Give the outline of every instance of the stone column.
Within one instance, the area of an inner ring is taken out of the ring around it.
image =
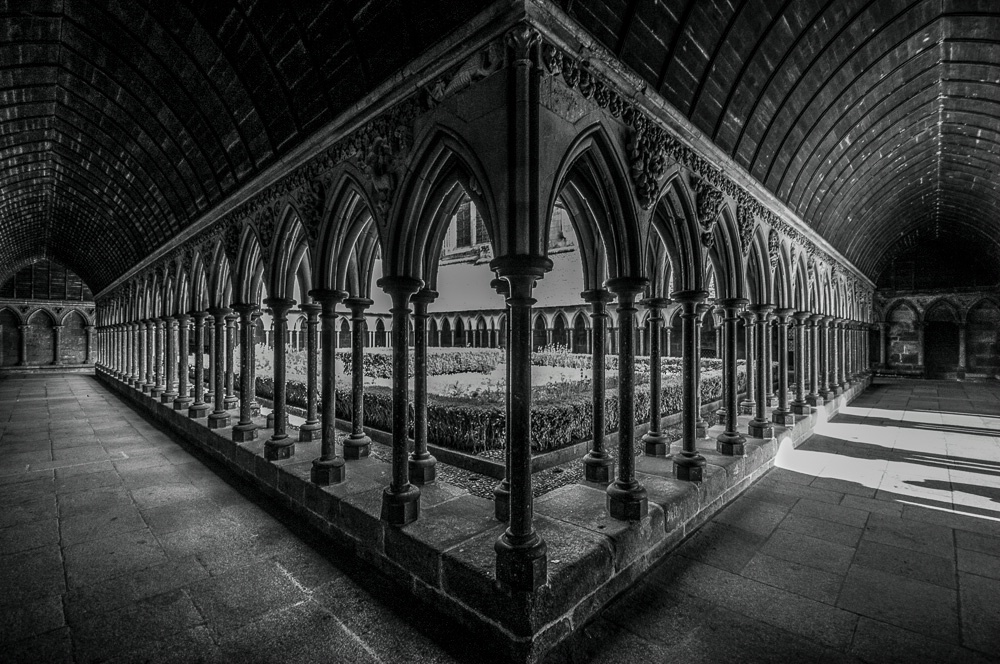
[[[846,369],[846,342],[845,338],[846,332],[846,319],[836,319],[835,324],[835,340],[837,351],[835,355],[837,362],[836,372],[838,381],[837,388],[841,394],[848,388]]]
[[[700,388],[701,382],[701,347],[702,329],[704,322],[704,316],[713,307],[703,302],[697,305],[697,311],[696,328],[694,341],[695,345],[695,354],[697,361],[694,366],[696,379],[696,383],[699,387],[695,394],[697,405],[696,435],[699,439],[708,437],[708,424],[702,414],[702,405]]]
[[[265,300],[264,304],[272,311],[273,330],[273,415],[274,425],[271,437],[264,443],[264,458],[271,461],[289,458],[295,454],[295,443],[287,434],[286,372],[287,314],[295,304],[295,300],[273,297]]]
[[[960,374],[959,378],[964,378],[964,374],[966,370],[967,359],[966,342],[966,334],[967,326],[964,322],[959,325],[959,348],[958,367],[957,369]]]
[[[725,411],[724,430],[717,438],[717,451],[723,455],[741,456],[745,454],[745,438],[738,430],[738,417],[739,407],[738,402],[737,339],[738,332],[737,327],[741,311],[748,301],[744,299],[726,299],[719,302],[723,315],[722,321],[724,341],[723,364],[723,407]]]
[[[726,397],[728,390],[727,384],[729,379],[726,362],[726,347],[725,310],[721,303],[718,299],[713,310],[713,318],[719,316],[716,325],[716,336],[720,346],[717,350],[716,358],[722,360],[722,369],[720,373],[720,381],[721,385],[719,406],[715,412],[718,424],[725,427],[727,420],[727,405],[736,405],[738,415],[738,403],[728,404]],[[735,367],[735,357],[733,361]]]
[[[764,364],[766,375],[766,396],[765,405],[773,408],[776,404],[776,397],[774,392],[773,347],[774,338],[772,333],[776,316],[770,313],[767,319],[767,323],[763,328],[765,336],[765,350],[766,358]]]
[[[363,365],[365,348],[366,330],[365,310],[373,304],[372,300],[364,298],[349,298],[343,303],[351,309],[352,319],[352,433],[343,443],[343,453],[346,460],[355,460],[369,456],[371,440],[364,432],[363,426],[364,416],[364,369]]]
[[[706,460],[697,450],[697,421],[699,417],[699,399],[698,368],[700,363],[698,338],[698,328],[699,306],[707,296],[706,291],[680,291],[672,294],[672,300],[681,304],[682,332],[682,450],[673,456],[673,473],[676,479],[699,482],[703,480]]]
[[[795,398],[791,403],[791,412],[796,415],[808,415],[813,411],[806,400],[807,391],[806,382],[806,368],[808,361],[807,342],[807,323],[811,314],[807,311],[798,311],[793,314],[795,325]]]
[[[648,432],[642,437],[644,444],[644,453],[648,456],[667,456],[669,449],[669,441],[666,435],[660,430],[661,422],[661,358],[660,343],[662,320],[662,309],[670,304],[670,300],[663,298],[648,298],[640,301],[649,311],[648,322],[650,381],[649,387],[650,401],[650,424]]]
[[[667,357],[672,357],[671,345],[672,333],[672,328],[666,324],[664,327],[664,350],[663,354]]]
[[[155,342],[153,359],[154,363],[154,385],[149,394],[155,399],[159,400],[165,389],[163,368],[164,362],[164,318],[157,318],[153,320],[153,333]]]
[[[619,339],[619,405],[618,468],[617,479],[607,487],[607,509],[612,518],[630,521],[640,520],[648,514],[648,500],[646,490],[635,478],[635,415],[634,411],[635,389],[635,299],[644,289],[649,281],[644,278],[620,277],[607,281],[608,289],[617,296],[617,304]]]
[[[194,320],[195,354],[194,395],[194,400],[188,410],[189,417],[194,418],[206,417],[210,407],[205,401],[204,378],[204,355],[205,333],[205,320],[208,315],[207,311],[196,311],[191,314]]]
[[[505,444],[504,452],[505,462],[503,479],[494,488],[494,514],[496,519],[501,522],[509,522],[510,516],[510,486],[511,464],[511,445]],[[505,359],[505,382],[508,387],[511,383],[511,312],[509,304],[509,285],[506,280],[497,277],[491,281],[491,287],[504,298],[506,310],[506,321],[504,341]],[[505,392],[505,428],[511,417],[511,392],[508,388]]]
[[[253,421],[253,407],[255,403],[255,358],[254,315],[258,310],[256,304],[238,303],[233,305],[233,309],[240,315],[240,405],[239,421],[232,429],[232,437],[235,442],[248,442],[256,439],[258,426]]]
[[[230,309],[223,307],[215,307],[209,312],[214,319],[214,331],[213,340],[215,350],[214,354],[213,395],[214,407],[213,411],[208,417],[208,427],[214,429],[228,427],[231,421],[230,414],[226,411],[225,400],[225,373],[223,369],[226,352],[226,319],[231,313]]]
[[[143,387],[143,392],[156,396],[153,392],[156,387],[156,340],[155,327],[156,323],[153,319],[145,320],[146,332],[145,339],[146,361],[145,367],[146,371],[146,381]]]
[[[84,327],[85,333],[85,358],[84,360],[85,364],[94,364],[93,350],[94,350],[94,325],[87,325]]]
[[[214,391],[217,367],[215,337],[215,326],[213,321],[206,321],[205,330],[206,343],[208,347],[208,366],[206,370],[206,382],[205,401],[210,404],[214,404],[215,390]]]
[[[749,415],[754,414],[755,402],[754,394],[755,390],[754,349],[755,330],[754,315],[751,311],[746,311],[741,316],[743,321],[745,340],[745,349],[746,361],[745,365],[746,385],[746,392],[744,400],[739,404],[740,408],[740,414]]]
[[[580,293],[583,300],[591,305],[592,330],[591,334],[592,378],[592,435],[591,448],[583,459],[585,480],[606,485],[612,481],[614,469],[614,462],[605,448],[606,414],[606,340],[608,315],[606,306],[615,298],[605,289],[594,289]]]
[[[52,364],[57,365],[62,364],[61,359],[61,333],[64,325],[53,325],[53,357]],[[120,377],[122,373],[120,366],[118,373]]]
[[[436,299],[438,292],[424,288],[412,296],[414,307],[414,443],[408,462],[408,471],[409,481],[420,486],[434,482],[436,477],[436,458],[428,452],[427,405],[427,306]],[[481,335],[478,346],[482,344]]]
[[[176,315],[177,341],[177,359],[178,391],[173,403],[173,409],[179,411],[186,411],[190,406],[192,402],[190,394],[189,371],[189,345],[190,317],[185,313]]]
[[[552,266],[550,259],[533,256],[507,256],[495,259],[491,264],[500,278],[507,282],[509,345],[508,415],[506,425],[506,438],[510,456],[508,475],[510,487],[508,527],[495,543],[497,582],[514,591],[534,591],[547,581],[547,544],[534,529],[531,463],[531,400],[532,308],[536,301],[532,296],[534,285]]]
[[[140,360],[140,326],[137,322],[132,322],[127,325],[129,338],[128,349],[129,358],[128,356],[129,375],[128,384],[132,387],[138,389],[141,385]]]
[[[419,517],[420,489],[409,482],[407,455],[409,440],[409,424],[408,420],[409,400],[408,384],[409,354],[408,341],[409,331],[410,299],[423,285],[419,279],[403,276],[392,276],[379,279],[377,283],[392,299],[392,415],[391,484],[383,491],[381,519],[391,525],[402,526],[414,521]]]
[[[778,381],[777,406],[772,412],[772,422],[785,427],[793,426],[795,422],[794,415],[789,407],[788,398],[788,325],[794,310],[789,308],[780,308],[775,311],[778,340]]]
[[[748,433],[750,437],[760,439],[772,438],[774,434],[772,423],[767,420],[766,408],[767,390],[766,384],[768,372],[764,366],[768,361],[767,342],[767,328],[769,324],[770,312],[773,307],[769,304],[757,304],[749,308],[755,314],[755,324],[757,328],[755,353],[754,362],[756,363],[755,376],[757,380],[754,418],[748,424]]]
[[[239,403],[239,399],[235,393],[235,369],[234,365],[235,361],[235,349],[237,342],[237,321],[240,317],[234,313],[226,316],[226,337],[225,360],[225,391],[224,404],[226,410],[235,409]]]
[[[177,319],[173,316],[169,316],[164,318],[165,350],[165,390],[161,395],[161,403],[166,404],[172,404],[179,394],[176,389],[176,374],[177,362],[176,342],[178,327]]]
[[[823,397],[828,401],[833,400],[836,395],[835,386],[835,378],[831,373],[834,348],[831,339],[830,326],[835,317],[829,316],[824,316],[820,322],[822,339],[821,344],[823,369],[822,392]]]
[[[301,305],[307,313],[307,323],[308,327],[307,340],[311,362],[315,362],[314,354],[317,344],[314,306],[322,310],[322,416],[320,432],[321,448],[319,457],[313,461],[310,474],[311,482],[320,485],[329,485],[342,482],[346,479],[346,464],[344,459],[336,453],[336,376],[337,324],[336,305],[342,301],[348,293],[323,289],[309,291],[309,295],[320,305]],[[310,388],[310,401],[316,403],[313,394],[314,388]],[[315,382],[315,371],[311,371],[310,375]]]
[[[317,403],[319,387],[317,383],[317,372],[319,361],[319,349],[318,334],[319,314],[323,307],[319,304],[311,304],[307,303],[299,305],[299,310],[306,314],[306,379],[307,397],[306,420],[299,428],[299,442],[303,442],[322,439],[322,424],[318,415]],[[331,314],[336,320],[335,306],[340,300],[336,298],[331,306]],[[324,371],[326,371],[325,354],[324,356]],[[336,395],[331,390],[331,399]],[[335,354],[330,356],[335,360]],[[335,348],[329,352],[334,353]]]
[[[810,390],[806,397],[807,403],[813,407],[821,406],[826,402],[821,391],[820,373],[822,368],[821,325],[824,316],[818,314],[814,314],[808,317],[808,333],[811,347],[809,377],[810,375]]]

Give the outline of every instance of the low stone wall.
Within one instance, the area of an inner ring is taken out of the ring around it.
[[[151,399],[99,369],[98,376],[110,389],[156,421],[210,455],[367,562],[394,579],[411,594],[452,616],[490,651],[510,661],[535,662],[589,620],[612,599],[633,584],[643,573],[771,467],[780,444],[799,445],[814,428],[868,386],[867,379],[789,428],[776,427],[776,438],[748,442],[746,457],[726,457],[714,451],[714,439],[706,438],[698,445],[708,462],[704,482],[696,484],[674,480],[670,458],[639,457],[636,475],[649,494],[649,516],[632,524],[611,519],[606,515],[604,486],[584,483],[564,486],[535,501],[535,526],[548,545],[548,583],[535,593],[507,592],[496,584],[494,543],[507,526],[494,520],[491,502],[468,494],[464,489],[443,483],[421,487],[421,518],[402,528],[385,525],[379,518],[383,488],[389,484],[390,465],[372,458],[348,462],[347,481],[327,488],[309,482],[310,462],[319,455],[319,442],[298,443],[295,457],[277,462],[266,461],[261,454],[268,430],[262,430],[256,442],[234,444],[229,428],[209,430],[206,425]]]

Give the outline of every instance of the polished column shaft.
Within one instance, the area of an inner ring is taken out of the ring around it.
[[[767,386],[768,373],[765,366],[768,361],[768,340],[767,327],[769,323],[770,312],[773,307],[769,304],[757,304],[750,307],[755,316],[756,334],[756,343],[754,355],[756,384],[756,393],[754,418],[748,423],[748,433],[752,438],[763,439],[773,437],[773,427],[766,414]]]
[[[374,303],[369,299],[357,297],[345,300],[344,304],[350,308],[352,316],[352,433],[344,442],[344,457],[348,460],[363,458],[369,456],[371,441],[364,431],[364,359],[366,336],[366,325],[365,310]]]
[[[230,309],[222,307],[212,308],[210,313],[214,320],[214,340],[215,371],[212,377],[214,386],[213,392],[214,410],[208,417],[208,424],[210,428],[223,428],[230,425],[231,419],[225,405],[225,373],[223,369],[226,352],[226,319],[231,313]]]
[[[327,485],[343,482],[346,478],[346,468],[345,459],[336,453],[336,354],[337,322],[336,305],[344,300],[347,294],[343,292],[323,289],[311,290],[309,295],[320,304],[322,323],[322,407],[320,435],[321,445],[320,456],[313,461],[310,473],[311,481],[316,484]],[[312,339],[308,341],[310,348],[316,348],[316,340]],[[315,337],[315,326],[311,326],[309,335]]]
[[[264,443],[264,457],[269,460],[287,459],[295,454],[295,442],[287,435],[286,370],[287,314],[295,304],[295,300],[271,297],[265,300],[264,304],[272,311],[273,330],[273,418],[274,424],[271,437]]]
[[[683,291],[672,293],[671,298],[682,305],[682,381],[683,385],[682,402],[682,450],[674,456],[673,472],[676,479],[699,482],[704,479],[705,458],[697,451],[697,422],[700,416],[699,409],[699,395],[698,370],[700,362],[698,351],[699,345],[697,337],[698,329],[699,306],[708,295],[706,291]]]
[[[741,456],[745,454],[745,438],[738,430],[738,382],[737,351],[738,323],[740,319],[740,312],[747,303],[746,299],[726,299],[719,302],[723,315],[723,329],[724,343],[723,364],[724,382],[723,405],[725,412],[725,430],[717,438],[717,451],[722,454],[733,456]]]
[[[669,451],[669,441],[667,437],[661,430],[661,404],[662,396],[661,361],[660,340],[662,325],[662,309],[670,304],[670,300],[663,298],[648,298],[641,301],[649,311],[648,321],[650,380],[649,390],[650,406],[649,431],[642,437],[644,445],[644,453],[649,456],[666,456]]]
[[[606,305],[614,299],[611,293],[603,289],[595,289],[582,292],[581,297],[591,305],[592,332],[591,337],[592,408],[593,416],[591,448],[583,459],[585,480],[606,485],[611,482],[614,470],[613,460],[605,448],[606,422],[606,340],[608,315]]]
[[[415,484],[422,485],[434,482],[436,477],[436,458],[428,452],[427,397],[427,307],[436,299],[438,292],[424,288],[411,297],[414,307],[414,445],[408,461],[409,481]]]
[[[299,428],[299,442],[305,442],[322,438],[322,425],[318,416],[317,407],[319,388],[317,381],[317,372],[319,361],[319,346],[318,333],[319,317],[322,306],[318,304],[306,304],[299,305],[299,310],[306,314],[306,381],[307,397],[306,420]],[[335,306],[338,300],[333,303],[334,310],[332,314],[336,319]],[[331,399],[335,396],[332,392]]]
[[[794,310],[789,308],[780,308],[775,311],[776,323],[778,366],[778,388],[776,408],[772,412],[772,422],[785,427],[792,426],[795,422],[794,415],[789,407],[788,398],[788,325]]]
[[[194,323],[195,367],[193,382],[194,400],[188,410],[189,417],[196,418],[206,417],[210,406],[205,402],[204,385],[204,368],[205,323],[208,313],[204,311],[192,312]]]
[[[813,411],[806,400],[806,369],[808,362],[807,343],[807,326],[810,312],[804,311],[798,311],[793,314],[795,322],[795,398],[791,404],[791,412],[797,415],[808,415]]]
[[[190,394],[189,375],[189,344],[190,317],[186,314],[178,314],[175,319],[177,324],[177,363],[178,385],[177,395],[173,401],[173,410],[186,410],[192,402]]]
[[[233,309],[240,315],[240,381],[239,420],[232,430],[233,440],[237,442],[246,442],[256,439],[258,426],[253,421],[253,408],[255,401],[256,380],[255,375],[255,358],[254,315],[259,310],[255,304],[239,303],[233,305]]]

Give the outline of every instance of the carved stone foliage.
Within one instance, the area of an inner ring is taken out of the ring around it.
[[[753,235],[756,225],[756,219],[752,209],[748,206],[740,204],[737,208],[737,220],[742,254],[746,254],[752,241]]]
[[[635,185],[638,200],[644,209],[651,209],[657,200],[660,186],[659,182],[666,170],[665,150],[657,141],[662,140],[662,136],[643,131],[644,132],[633,132],[632,139],[628,146],[628,152],[631,176]]]
[[[227,226],[222,236],[223,244],[223,249],[229,261],[231,270],[235,271],[238,258],[241,235],[241,229],[239,224],[232,223]]]
[[[714,229],[721,211],[724,200],[723,192],[714,186],[704,178],[695,178],[693,182],[694,186],[698,221],[701,228],[701,241],[704,246],[711,247],[714,242]]]
[[[768,238],[768,253],[770,266],[772,271],[775,269],[780,258],[780,238],[776,231],[772,230],[771,231]]]

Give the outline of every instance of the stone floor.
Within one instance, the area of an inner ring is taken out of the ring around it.
[[[378,577],[230,478],[222,477],[112,396],[92,376],[47,376],[0,379],[0,661],[481,662],[489,659],[448,622],[425,609],[415,611]],[[798,449],[781,450],[774,470],[724,510],[552,658],[557,661],[755,662],[818,661],[997,661],[1000,657],[1000,384],[909,382],[872,388]]]

